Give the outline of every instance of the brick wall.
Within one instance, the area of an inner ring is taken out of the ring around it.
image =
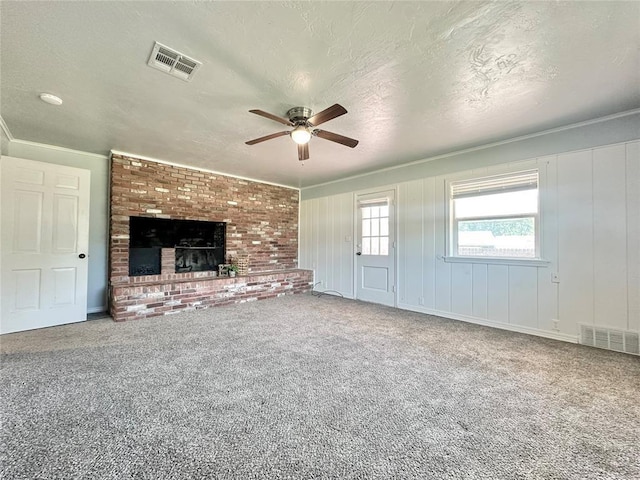
[[[227,222],[226,241],[227,258],[248,253],[250,273],[297,268],[298,214],[299,194],[297,190],[250,181],[113,154],[111,168],[110,267],[110,285],[127,284],[132,280],[128,276],[129,218],[135,216],[212,221]],[[177,274],[173,273],[134,279],[143,282],[196,278],[194,274]],[[208,272],[198,272],[201,279]]]

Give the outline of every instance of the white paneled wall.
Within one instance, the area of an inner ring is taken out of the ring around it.
[[[628,329],[632,331],[640,331],[640,142],[626,143],[626,202],[627,258],[628,269],[627,274],[628,295],[627,299],[628,307]]]
[[[302,268],[314,269],[315,274],[315,282],[323,282],[316,287],[321,291],[329,290],[338,292],[347,297],[353,298],[354,279],[354,194],[349,193],[320,198],[313,201],[302,202],[300,208],[300,239],[305,245],[300,247],[299,262]]]
[[[546,157],[532,161],[476,169],[472,171],[408,182],[399,185],[398,214],[399,218],[398,267],[400,274],[398,281],[398,307],[483,323],[501,324],[517,330],[538,333],[542,330],[553,332],[553,336],[562,336],[562,329],[554,330],[553,319],[557,318],[556,298],[558,285],[551,282],[551,263],[544,265],[510,265],[490,263],[452,262],[445,261],[447,217],[445,185],[447,181],[469,175],[485,176],[518,169],[539,168],[542,184],[549,178],[547,172],[553,159]],[[544,237],[545,233],[552,232],[554,228],[545,228],[547,222],[552,227],[556,223],[554,211],[543,217],[543,241],[549,244],[546,259],[557,258],[556,245]]]
[[[414,180],[394,185],[398,192],[396,207],[397,229],[397,307],[573,341],[577,338],[580,323],[640,332],[640,142],[636,141],[539,158],[530,161],[474,169],[471,174],[481,176],[534,166],[540,170],[542,258],[548,263],[535,265],[459,262],[446,261],[447,203],[445,189],[446,182],[470,173],[463,172]],[[314,269],[318,290],[335,290],[347,297],[354,298],[354,226],[355,192],[306,200],[301,203],[300,267]],[[558,274],[559,283],[552,283],[552,274]]]

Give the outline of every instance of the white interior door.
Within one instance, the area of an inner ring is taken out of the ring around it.
[[[81,169],[9,157],[2,157],[0,167],[1,183],[0,210],[0,333],[8,333],[86,320],[87,303],[89,194],[90,171]]]
[[[396,193],[392,190],[357,196],[357,217],[356,288],[356,297],[361,300],[392,306],[395,306],[395,265],[394,198]]]

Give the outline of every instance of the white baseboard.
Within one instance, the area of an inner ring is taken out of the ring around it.
[[[571,335],[558,332],[543,330],[527,327],[502,323],[480,318],[420,307],[404,304],[398,304],[396,308],[438,316],[454,320],[464,321],[464,322],[526,334],[572,343],[578,343],[578,336]]]

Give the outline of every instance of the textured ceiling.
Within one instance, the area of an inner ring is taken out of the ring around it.
[[[104,154],[112,149],[296,187],[316,184],[469,147],[640,107],[640,2],[216,2],[19,2],[1,1],[1,114],[14,138]],[[350,113],[323,125],[324,129],[361,140],[354,150],[315,137],[310,144],[311,160],[299,163],[294,143],[287,136],[249,147],[244,141],[283,130],[282,125],[248,113],[253,107],[283,116],[292,106],[307,106],[317,112],[335,103],[344,105]],[[156,40],[204,63],[190,84],[145,65]],[[37,98],[42,91],[56,94],[65,101],[59,108],[46,105]]]

